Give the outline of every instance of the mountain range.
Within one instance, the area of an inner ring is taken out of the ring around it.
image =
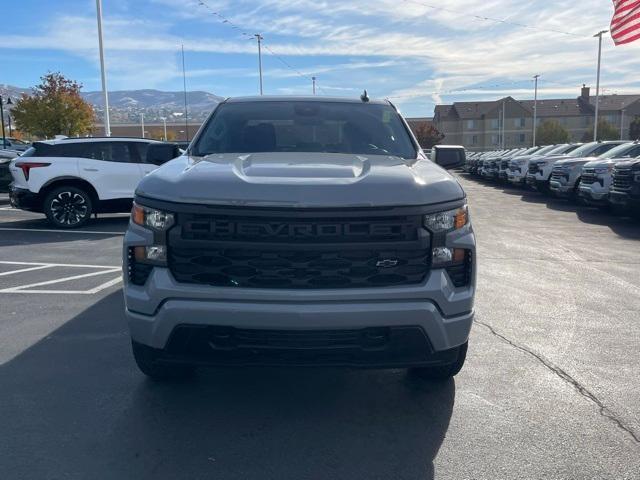
[[[160,122],[162,117],[167,118],[167,122],[182,121],[184,109],[184,92],[180,91],[174,92],[149,89],[141,90],[126,90],[109,92],[110,116],[112,123],[138,123],[143,113],[146,122]],[[202,121],[223,98],[219,96],[203,91],[187,91],[187,102],[190,121]],[[81,92],[82,97],[93,106],[100,119],[104,106],[104,99],[101,91],[93,91],[89,92]],[[24,94],[29,95],[32,89],[0,84],[0,94],[4,98],[11,97],[14,102]]]

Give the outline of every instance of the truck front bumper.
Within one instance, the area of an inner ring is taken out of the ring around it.
[[[609,194],[609,202],[613,205],[615,205],[622,208],[640,210],[640,195],[634,195],[629,192],[624,192],[616,191],[612,190]]]
[[[574,190],[574,186],[570,184],[565,183],[552,179],[549,183],[550,190],[555,196],[564,198],[569,197],[573,194]]]
[[[473,286],[461,289],[454,287],[444,270],[433,270],[424,284],[415,286],[334,291],[242,291],[234,289],[177,284],[167,268],[155,268],[144,286],[127,285],[125,289],[126,313],[132,338],[136,342],[170,353],[176,349],[176,342],[184,346],[183,333],[177,333],[189,327],[188,339],[197,343],[206,337],[216,338],[217,332],[227,330],[232,337],[237,333],[265,338],[281,335],[292,340],[288,348],[275,349],[286,355],[305,349],[328,355],[320,364],[349,364],[365,366],[408,366],[433,362],[435,353],[453,350],[467,341],[473,321]],[[364,343],[344,347],[358,350],[354,361],[348,361],[338,355],[332,359],[329,354],[336,353],[331,345],[307,348],[305,334],[340,337],[341,333],[354,335]],[[216,348],[216,355],[222,364],[225,348]],[[380,337],[377,344],[371,347],[366,343],[370,337]],[[237,348],[228,348],[231,360],[239,354]],[[399,343],[406,342],[407,351],[398,347]],[[372,348],[380,355],[366,353]],[[202,351],[200,347],[186,350]],[[213,339],[205,344],[214,345]],[[253,346],[249,349],[264,350]]]
[[[522,175],[519,173],[515,173],[515,174],[510,172],[509,174],[508,172],[508,181],[514,185],[523,186],[526,184],[526,177]]]
[[[609,195],[607,191],[603,191],[599,192],[595,191],[593,186],[580,185],[579,190],[579,198],[585,202],[586,204],[600,206],[609,205]]]

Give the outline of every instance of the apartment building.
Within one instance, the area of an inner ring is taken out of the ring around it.
[[[494,149],[502,145],[502,134],[504,130],[504,143],[507,148],[530,146],[533,141],[533,100],[520,101],[509,96],[498,100],[482,102],[456,102],[451,105],[438,105],[435,109],[433,123],[438,130],[445,135],[444,144],[460,144],[473,151],[478,151]],[[556,120],[569,132],[572,141],[581,141],[587,131],[592,130],[595,116],[595,96],[591,96],[590,87],[583,86],[579,97],[571,99],[551,99],[537,100],[537,125],[547,120]],[[640,116],[640,95],[600,95],[600,118],[605,120],[621,131],[621,138],[628,138],[630,124],[636,116]]]

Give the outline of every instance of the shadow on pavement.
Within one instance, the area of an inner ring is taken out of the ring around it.
[[[43,218],[23,219],[11,219],[1,218],[0,223],[0,228],[20,230],[0,230],[0,246],[6,246],[27,244],[58,243],[78,239],[94,241],[116,236],[120,236],[118,232],[125,233],[130,218],[124,216],[112,217],[93,219],[75,233],[73,229],[69,230],[56,229]],[[38,231],[30,232],[27,230],[47,230],[46,232]],[[87,231],[94,232],[90,234],[82,233]]]
[[[333,479],[434,479],[434,460],[447,432],[454,404],[455,382],[427,384],[400,371],[357,371],[338,369],[269,369],[205,370],[189,383],[157,384],[145,379],[135,368],[129,349],[121,292],[113,293],[74,318],[57,331],[0,368],[0,432],[0,478],[135,479],[153,478],[288,479],[322,478]]]

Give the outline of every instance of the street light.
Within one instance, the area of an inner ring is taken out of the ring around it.
[[[160,118],[163,122],[164,132],[164,136],[163,140],[166,141],[167,141],[167,126],[166,122],[167,118],[165,117],[160,117]]]
[[[254,34],[255,38],[257,39],[258,53],[259,78],[260,95],[263,95],[263,85],[262,66],[261,43],[263,39],[263,37],[259,34]]]
[[[600,79],[601,68],[602,46],[602,36],[606,33],[608,33],[608,30],[602,30],[593,36],[599,38],[598,60],[597,65],[597,73],[596,96],[595,114],[594,133],[594,141],[597,141],[598,131],[599,105]]]
[[[540,76],[538,74],[533,77],[535,81],[534,105],[533,118],[533,147],[535,147],[536,146],[537,126],[536,127],[537,119],[537,108],[538,86],[538,80]]]
[[[3,149],[6,149],[6,137],[5,133],[4,114],[4,107],[3,109],[4,101],[2,95],[0,95],[0,115],[2,131],[2,143]],[[10,97],[7,97],[6,105],[13,105],[13,103]]]

